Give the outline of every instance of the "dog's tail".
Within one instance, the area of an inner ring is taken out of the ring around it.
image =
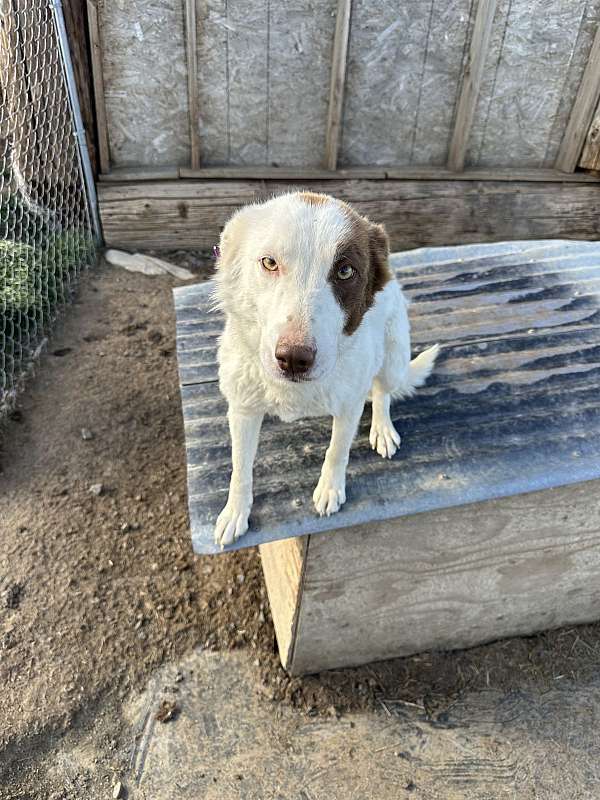
[[[410,397],[415,391],[415,390],[423,385],[432,371],[437,357],[439,353],[439,345],[435,344],[421,353],[410,362],[406,375],[405,382],[391,394],[395,398]]]

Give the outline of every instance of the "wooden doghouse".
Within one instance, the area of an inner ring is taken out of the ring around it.
[[[392,462],[370,451],[368,406],[350,455],[346,505],[332,518],[317,517],[310,501],[330,435],[330,419],[307,420],[288,425],[271,419],[264,424],[255,469],[255,499],[249,532],[235,547],[259,545],[282,661],[289,671],[298,674],[427,650],[463,647],[506,636],[600,618],[600,244],[555,241],[424,249],[393,256],[391,262],[411,301],[411,322],[416,350],[440,342],[441,354],[433,376],[413,399],[393,404],[392,416],[404,442]],[[230,461],[225,402],[217,389],[216,341],[223,321],[208,309],[208,283],[175,290],[178,352],[186,436],[192,540],[196,552],[218,552],[211,537],[214,522],[227,497]]]

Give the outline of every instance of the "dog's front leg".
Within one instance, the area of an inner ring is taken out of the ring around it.
[[[228,416],[232,447],[232,472],[227,503],[218,518],[215,527],[215,542],[222,547],[233,542],[245,533],[248,527],[248,519],[253,500],[252,487],[252,479],[253,465],[257,449],[263,414],[251,415],[229,408]]]
[[[346,410],[344,414],[334,417],[331,442],[327,450],[319,481],[313,495],[313,501],[318,514],[328,516],[338,511],[346,500],[345,489],[345,478],[351,444],[354,438],[364,406],[364,401]]]

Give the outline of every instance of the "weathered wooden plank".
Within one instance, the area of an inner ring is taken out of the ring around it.
[[[370,167],[360,167],[345,169],[333,170],[311,167],[269,167],[251,166],[249,167],[218,167],[197,169],[179,168],[179,177],[183,178],[210,179],[263,179],[278,180],[343,179],[386,179],[386,170],[382,168]]]
[[[574,172],[584,146],[587,133],[600,97],[600,26],[598,26],[585,70],[555,164],[556,168],[566,172]]]
[[[308,538],[301,538],[267,543],[259,547],[263,572],[265,576],[267,589],[281,660],[286,667],[292,663],[292,653],[296,632],[296,623],[301,601],[301,591]]]
[[[600,183],[600,177],[581,172],[567,173],[552,169],[532,168],[511,169],[507,168],[468,168],[461,172],[456,172],[440,167],[415,166],[400,167],[359,167],[339,168],[334,171],[310,167],[262,167],[258,166],[236,167],[203,167],[194,170],[187,167],[117,168],[99,176],[99,181],[126,183],[140,181],[172,180],[179,177],[183,179],[214,180],[353,180],[358,179],[381,180],[385,179],[408,180],[524,181],[570,183]]]
[[[393,256],[392,261],[411,301],[411,326],[416,350],[437,340],[443,347],[435,373],[414,399],[394,405],[392,415],[404,437],[401,456],[385,463],[371,455],[368,446],[368,410],[361,423],[349,465],[348,502],[334,520],[315,517],[309,500],[331,432],[329,419],[302,420],[289,427],[275,420],[265,421],[255,472],[255,499],[250,530],[241,547],[296,535],[336,529],[600,477],[600,441],[594,432],[600,428],[600,409],[596,400],[600,385],[600,247],[597,243],[539,242],[432,249]],[[190,510],[195,548],[204,551],[214,551],[211,534],[212,523],[226,497],[230,462],[225,404],[218,391],[216,364],[217,324],[207,312],[208,284],[176,291],[179,357],[187,447]],[[285,470],[281,469],[282,441],[285,445]]]
[[[62,4],[65,23],[68,37],[81,112],[86,135],[87,144],[93,171],[96,176],[99,170],[97,151],[97,138],[93,95],[92,68],[88,43],[87,0],[63,0]]]
[[[200,164],[199,106],[198,75],[197,32],[197,0],[185,0],[185,26],[188,108],[190,135],[190,165],[192,169],[198,169]]]
[[[98,164],[100,172],[108,172],[110,168],[110,153],[104,84],[102,49],[102,43],[99,26],[97,5],[95,0],[87,0],[87,13],[93,86],[95,107],[96,127],[98,139]]]
[[[493,639],[598,619],[596,576],[600,567],[600,483],[594,482],[521,495],[459,508],[452,508],[336,532],[334,536],[310,536],[292,661],[289,667],[294,675],[430,650],[467,647]]]
[[[557,238],[595,239],[600,236],[600,193],[594,184],[526,182],[432,181],[348,181],[333,180],[329,181],[299,181],[291,183],[271,181],[223,182],[168,181],[123,185],[104,184],[99,187],[100,209],[106,242],[109,246],[166,248],[191,247],[210,249],[218,239],[222,227],[238,205],[298,187],[328,192],[355,205],[360,212],[386,225],[394,248],[399,249],[422,246],[514,239]]]
[[[326,135],[324,165],[328,170],[335,170],[337,166],[341,130],[347,63],[347,58],[352,0],[338,0],[330,79],[330,88]]]
[[[468,143],[489,46],[494,18],[497,4],[497,0],[479,0],[468,57],[464,69],[460,94],[457,105],[453,131],[448,153],[448,166],[450,170],[459,171],[464,168]]]
[[[582,155],[578,166],[583,169],[591,170],[596,172],[600,171],[600,104],[597,109],[593,120],[587,133],[586,139]]]

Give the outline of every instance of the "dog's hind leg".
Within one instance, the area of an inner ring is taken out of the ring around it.
[[[386,391],[382,382],[379,378],[375,377],[371,391],[372,401],[372,420],[369,439],[372,449],[377,451],[383,458],[392,458],[400,444],[401,439],[394,426],[390,416],[390,407],[391,395]]]

